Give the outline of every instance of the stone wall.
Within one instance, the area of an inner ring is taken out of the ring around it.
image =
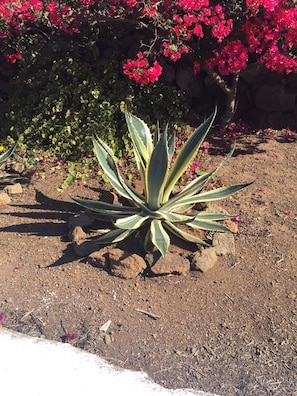
[[[269,71],[257,64],[250,64],[241,74],[238,87],[237,104],[235,119],[242,119],[251,123],[260,128],[266,128],[271,127],[277,129],[288,128],[292,130],[297,130],[297,74],[286,75]],[[182,61],[176,64],[163,62],[163,74],[160,81],[170,85],[175,85],[180,89],[186,93],[193,113],[188,115],[188,120],[192,125],[199,121],[197,114],[202,116],[211,112],[216,102],[221,112],[223,112],[226,101],[226,96],[221,89],[208,74],[202,72],[197,75],[194,74],[189,63]]]

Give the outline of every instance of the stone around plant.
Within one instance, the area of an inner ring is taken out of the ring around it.
[[[172,274],[185,275],[189,272],[190,268],[190,264],[189,260],[182,256],[178,255],[168,252],[166,256],[162,257],[157,251],[155,254],[147,254],[146,259],[149,264],[151,272],[156,275],[167,275]]]
[[[198,270],[204,273],[213,268],[216,263],[218,259],[216,252],[216,250],[214,247],[210,247],[197,252],[193,255],[193,258],[191,264],[191,269],[194,270]]]
[[[109,252],[111,249],[111,247],[110,246],[106,246],[101,249],[94,252],[90,254],[87,258],[87,263],[95,267],[100,268],[107,269],[109,265]]]
[[[16,184],[6,186],[4,190],[6,192],[11,195],[20,194],[24,193],[23,192],[23,189],[20,183],[14,183]]]
[[[87,237],[87,235],[83,230],[81,226],[75,226],[69,234],[70,239],[74,242],[78,242],[86,239]]]
[[[4,192],[0,192],[0,206],[8,205],[11,204],[11,200],[10,196],[6,193]]]
[[[224,256],[230,254],[235,254],[235,242],[234,237],[232,233],[215,233],[213,237],[212,244],[215,249],[217,255],[222,256]]]
[[[230,219],[225,219],[223,222],[223,224],[227,227],[234,233],[238,233],[238,224]]]
[[[113,275],[126,279],[130,279],[134,278],[145,270],[147,266],[144,260],[140,255],[128,253],[120,249],[116,248],[109,252],[109,258],[110,270]]]
[[[22,174],[24,172],[25,168],[25,167],[24,163],[19,162],[19,163],[14,164],[12,168],[14,172],[19,173],[17,174]]]

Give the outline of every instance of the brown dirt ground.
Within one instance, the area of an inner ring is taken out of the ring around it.
[[[97,197],[97,180],[90,180],[89,186],[72,186],[60,194],[57,189],[63,179],[63,172],[46,173],[46,179],[37,180],[34,175],[22,194],[13,196],[13,204],[0,207],[1,254],[0,261],[0,311],[7,317],[4,326],[29,335],[61,341],[66,334],[72,334],[74,345],[101,356],[120,367],[146,371],[155,381],[168,388],[192,387],[226,396],[297,395],[297,324],[296,289],[297,271],[296,263],[297,223],[297,158],[296,141],[289,141],[277,135],[269,139],[254,135],[245,137],[239,144],[234,156],[220,172],[221,178],[229,184],[257,179],[254,184],[239,194],[220,203],[225,209],[240,216],[239,232],[236,236],[236,256],[221,257],[215,267],[207,273],[192,272],[187,276],[139,277],[133,280],[122,280],[88,264],[76,257],[68,240],[67,219],[80,210],[70,199],[71,195]],[[109,319],[111,324],[106,335],[99,328]],[[155,320],[136,310],[148,311],[161,317]]]

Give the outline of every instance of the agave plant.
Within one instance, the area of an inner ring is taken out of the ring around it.
[[[193,133],[173,160],[175,149],[175,133],[168,138],[168,124],[162,134],[158,126],[154,135],[152,135],[146,123],[126,110],[125,115],[129,133],[132,143],[137,166],[144,188],[143,194],[138,193],[119,171],[116,158],[110,147],[97,136],[93,138],[94,150],[100,164],[110,183],[120,196],[126,198],[130,205],[120,205],[80,198],[74,198],[74,201],[91,212],[92,216],[100,220],[111,222],[112,228],[99,230],[99,236],[94,238],[94,242],[104,245],[119,242],[141,228],[146,226],[146,236],[144,240],[144,247],[148,251],[155,246],[165,257],[170,243],[170,234],[196,244],[207,245],[205,242],[191,233],[191,229],[199,229],[217,232],[232,232],[219,221],[232,217],[225,214],[195,210],[195,204],[218,200],[228,197],[252,183],[247,183],[218,188],[210,191],[203,191],[205,184],[228,160],[234,151],[234,147],[222,163],[215,169],[198,177],[192,181],[181,191],[174,195],[174,188],[196,155],[215,118],[215,112],[199,127]]]
[[[15,146],[12,147],[0,155],[0,167],[5,163],[12,154],[15,148]],[[4,176],[0,176],[0,180],[4,180],[8,179],[12,177],[12,175],[2,175]]]

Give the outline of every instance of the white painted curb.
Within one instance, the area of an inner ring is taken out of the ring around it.
[[[217,396],[212,394],[188,389],[169,390],[162,387],[150,380],[147,374],[117,368],[109,364],[99,357],[81,350],[70,345],[26,336],[6,329],[0,326],[0,382],[1,394],[8,396],[28,395],[29,396],[114,396],[119,395],[126,396],[149,396],[154,395],[167,396],[171,395],[176,396]]]

